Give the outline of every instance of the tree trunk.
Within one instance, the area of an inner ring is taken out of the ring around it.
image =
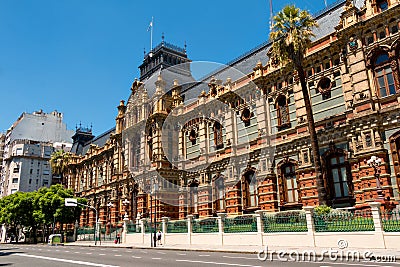
[[[299,63],[296,67],[301,85],[301,87],[305,104],[307,120],[308,122],[308,128],[310,135],[311,145],[314,162],[316,179],[318,196],[319,205],[326,205],[326,191],[323,177],[322,173],[321,162],[319,151],[318,138],[316,133],[314,120],[312,108],[307,86],[303,67]]]

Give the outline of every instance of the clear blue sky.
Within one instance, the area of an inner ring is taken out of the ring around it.
[[[211,61],[225,64],[268,39],[269,0],[228,1],[208,0],[199,1],[181,0],[164,1],[158,0],[148,1],[114,0],[0,0],[0,89],[1,93],[0,116],[0,131],[6,131],[22,112],[31,112],[41,109],[46,112],[56,110],[64,114],[64,119],[69,129],[73,129],[80,121],[85,126],[93,125],[93,132],[97,135],[115,126],[116,107],[121,99],[127,100],[134,77],[139,77],[138,66],[142,63],[144,47],[148,52],[150,45],[150,35],[147,29],[152,16],[154,16],[154,46],[161,41],[161,33],[165,32],[165,41],[181,46],[187,41],[188,56],[194,61]],[[324,0],[300,0],[290,1],[273,0],[275,13],[286,4],[291,3],[315,13],[324,7]]]

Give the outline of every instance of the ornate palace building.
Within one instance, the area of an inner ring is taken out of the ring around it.
[[[119,105],[115,129],[95,139],[90,132],[78,130],[74,138],[77,154],[69,167],[66,184],[82,197],[88,197],[89,203],[99,209],[101,222],[115,224],[126,215],[130,219],[141,217],[160,217],[183,218],[190,214],[201,217],[211,216],[217,212],[232,214],[252,213],[256,210],[274,211],[296,209],[311,205],[318,205],[318,194],[304,103],[299,82],[293,70],[270,61],[268,55],[271,43],[265,43],[197,82],[191,75],[193,65],[187,57],[186,50],[163,42],[146,56],[140,68],[141,77],[133,83],[126,106],[123,100]],[[332,207],[365,207],[368,202],[379,200],[391,205],[399,199],[400,173],[399,159],[400,151],[400,93],[399,54],[400,0],[357,0],[353,1],[339,1],[314,16],[318,23],[312,45],[305,56],[305,68],[322,160],[327,202]],[[87,210],[82,216],[81,224],[94,223],[94,215]],[[374,168],[369,161],[372,156],[380,159],[380,166]]]

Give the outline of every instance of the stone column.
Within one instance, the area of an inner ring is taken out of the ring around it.
[[[373,219],[375,230],[374,247],[377,248],[386,248],[384,237],[384,233],[382,224],[381,213],[380,214],[381,203],[377,202],[372,202],[368,204],[371,206],[371,211]]]
[[[193,215],[187,215],[187,219],[188,231],[188,244],[191,245],[191,239],[192,229],[192,225]]]
[[[127,243],[127,236],[128,228],[127,223],[128,225],[129,220],[128,216],[125,216],[123,220],[124,221],[123,226],[123,230],[122,243]]]
[[[263,235],[264,229],[262,219],[264,211],[262,210],[257,210],[256,212],[255,210],[255,214],[257,225],[257,231],[260,241],[260,245],[263,246],[264,244],[263,239]]]
[[[168,222],[170,218],[168,217],[164,217],[160,218],[162,219],[162,244],[165,244],[167,230]]]
[[[141,242],[143,245],[144,241],[145,231],[144,223],[145,219],[140,219],[139,224],[140,222],[141,236]]]
[[[223,243],[224,226],[224,220],[227,216],[227,214],[225,213],[218,213],[217,216],[218,216],[217,221],[218,221],[219,237],[220,245],[223,245],[224,241]]]
[[[305,210],[307,227],[307,234],[309,238],[309,240],[310,246],[314,247],[316,246],[315,241],[315,227],[313,217],[314,211],[314,207],[312,206],[307,206],[303,208]]]

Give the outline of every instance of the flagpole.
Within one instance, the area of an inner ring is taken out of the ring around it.
[[[152,46],[153,32],[153,25],[154,25],[153,21],[153,17],[152,16],[151,26],[151,30],[150,28],[151,32],[150,45],[150,54],[152,51]]]

